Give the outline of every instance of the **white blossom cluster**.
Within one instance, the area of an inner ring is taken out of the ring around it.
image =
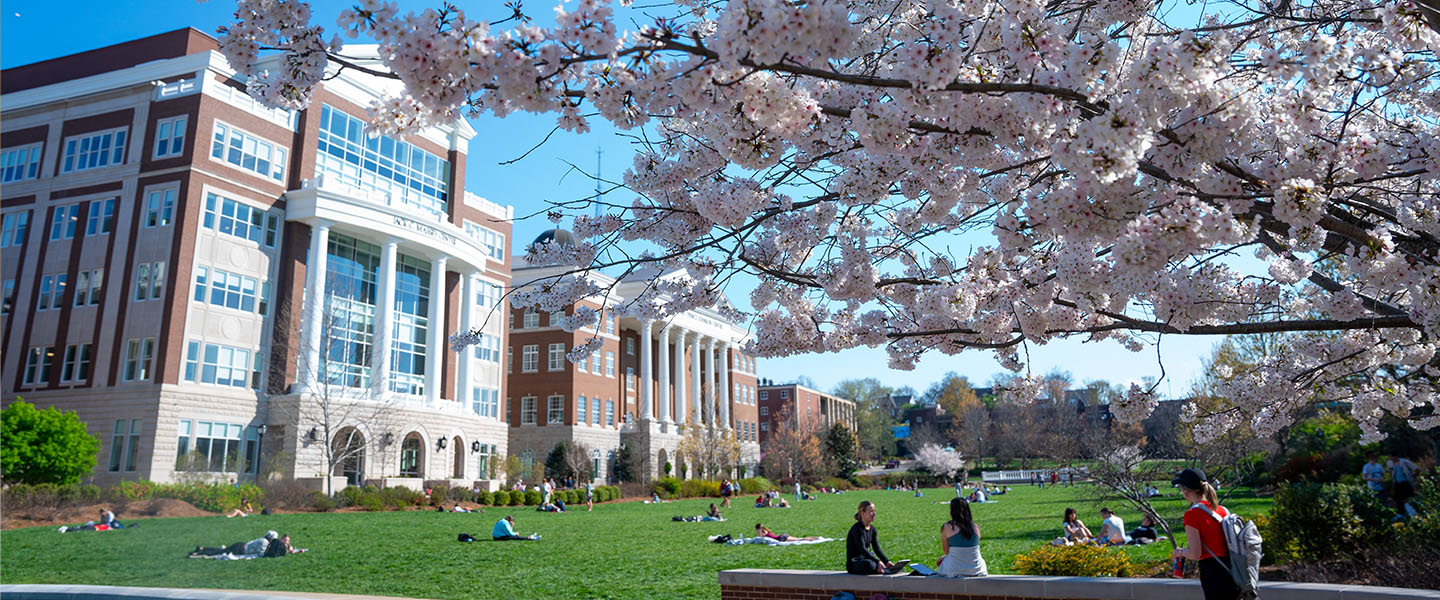
[[[942,476],[952,478],[965,469],[965,462],[960,453],[952,450],[948,451],[936,444],[927,444],[914,453],[917,462],[931,472]]]
[[[550,113],[565,130],[586,131],[590,117],[646,133],[622,183],[634,200],[599,217],[574,216],[575,245],[540,244],[527,259],[583,269],[646,268],[685,272],[614,308],[624,315],[653,320],[722,302],[721,288],[738,271],[759,277],[747,311],[724,307],[755,330],[749,351],[768,357],[885,344],[895,368],[911,368],[925,353],[988,349],[1008,368],[1024,371],[1028,347],[1063,339],[1112,340],[1140,352],[1158,335],[1287,333],[1283,352],[1229,376],[1221,409],[1186,413],[1203,439],[1243,425],[1263,434],[1285,426],[1299,408],[1317,401],[1348,403],[1369,438],[1387,414],[1435,427],[1440,309],[1440,38],[1409,0],[1242,2],[1193,23],[1176,23],[1183,1],[993,0],[732,0],[645,7],[653,22],[623,33],[608,2],[589,0],[561,4],[551,28],[521,18],[492,26],[450,8],[401,15],[392,3],[362,0],[338,22],[342,32],[375,37],[384,63],[407,92],[373,107],[382,131],[400,131],[468,114]],[[223,50],[263,102],[293,107],[306,103],[338,43],[327,42],[301,2],[241,0],[236,23],[224,33]],[[515,304],[557,308],[604,291],[578,277],[531,291]],[[1134,387],[1114,409],[1126,421],[1142,419],[1155,405],[1154,393]],[[258,71],[263,48],[281,48],[283,68]]]

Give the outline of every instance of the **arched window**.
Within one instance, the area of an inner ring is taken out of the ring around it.
[[[419,477],[423,475],[420,467],[423,450],[420,435],[412,432],[406,436],[401,445],[400,452],[400,477]]]
[[[461,479],[465,478],[465,455],[467,448],[463,443],[459,436],[455,436],[452,440],[451,446],[453,449],[454,458],[453,465],[452,478],[457,479]]]
[[[334,471],[330,474],[345,477],[348,485],[364,485],[365,438],[356,428],[346,427],[339,432],[332,441],[333,457],[336,461]]]

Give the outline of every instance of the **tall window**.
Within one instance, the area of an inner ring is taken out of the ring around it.
[[[194,422],[192,441],[191,421],[181,419],[179,430],[180,439],[177,445],[177,469],[206,472],[255,472],[258,461],[256,444],[248,443],[259,437],[254,428],[232,423],[201,421]],[[193,452],[180,452],[192,448]]]
[[[102,235],[110,233],[113,227],[116,198],[104,199],[106,200],[93,201],[89,203],[89,215],[86,226],[86,236]]]
[[[607,377],[614,378],[616,374],[615,353],[611,351],[607,351],[605,354],[605,373]]]
[[[202,224],[206,228],[261,244],[268,248],[274,248],[278,240],[279,224],[279,215],[271,214],[260,208],[254,207],[212,193],[207,195],[206,205]]]
[[[65,139],[61,172],[66,173],[122,164],[128,128],[119,128],[101,132],[84,134]]]
[[[145,381],[150,379],[151,364],[155,343],[155,338],[137,338],[128,340],[126,348],[122,381]]]
[[[552,395],[547,398],[547,424],[563,424],[564,418],[564,396],[560,395]]]
[[[98,305],[103,294],[104,268],[78,272],[74,297],[74,306]]]
[[[614,335],[616,332],[616,317],[613,310],[607,310],[605,313],[605,332]]]
[[[54,360],[54,348],[49,346],[36,346],[29,349],[22,381],[25,386],[36,386],[45,384],[49,382]]]
[[[146,210],[143,222],[143,227],[147,228],[167,226],[171,224],[175,201],[176,190],[173,188],[161,190],[154,190],[147,193]]]
[[[111,449],[109,459],[109,471],[114,472],[120,471],[123,463],[125,443],[129,429],[129,421],[126,419],[115,420],[112,437]]]
[[[628,338],[628,336],[625,340],[625,347],[627,355],[635,355],[635,350],[636,342],[635,338]]]
[[[606,400],[606,425],[611,426],[615,425],[615,402],[612,400]]]
[[[591,423],[598,426],[601,422],[602,414],[602,400],[597,397],[591,400],[592,407],[591,418]]]
[[[38,311],[61,307],[67,283],[67,274],[62,273],[42,276],[41,282],[36,301],[36,310]]]
[[[589,422],[589,412],[588,399],[583,395],[577,396],[576,411],[576,424],[585,424]]]
[[[15,299],[16,289],[16,280],[12,279],[5,279],[3,282],[3,290],[0,290],[0,314],[9,314],[13,308]]]
[[[547,370],[552,371],[560,371],[564,370],[564,366],[566,350],[566,345],[563,343],[551,343],[548,347],[548,359]]]
[[[0,248],[19,247],[24,245],[28,231],[28,223],[31,211],[26,210],[5,214],[0,220]]]
[[[464,225],[466,233],[473,239],[478,242],[489,256],[497,260],[504,260],[505,235],[467,221]]]
[[[50,236],[50,240],[70,239],[74,237],[79,215],[80,205],[76,203],[56,207],[52,217]]]
[[[331,232],[326,262],[327,276],[325,299],[328,311],[321,351],[322,369],[327,382],[333,385],[365,389],[371,382],[370,362],[373,350],[378,278],[382,260],[381,247]]]
[[[476,359],[487,362],[494,362],[498,363],[500,359],[500,354],[499,350],[500,340],[498,336],[487,334],[481,334],[480,340],[474,345],[473,354]]]
[[[154,158],[162,158],[179,155],[183,150],[187,120],[186,116],[173,117],[156,121]]]
[[[316,171],[341,183],[361,189],[391,195],[392,202],[410,205],[438,216],[446,214],[449,195],[450,163],[443,158],[404,141],[386,135],[369,135],[365,121],[328,105],[322,105]]]
[[[412,433],[403,440],[400,451],[400,475],[403,477],[420,477],[420,469],[421,441],[417,434]]]
[[[523,328],[530,329],[539,327],[539,314],[533,309],[525,309],[523,317]]]
[[[185,381],[241,388],[249,387],[258,388],[259,380],[259,370],[252,371],[251,351],[224,345],[189,341],[187,348],[184,375]]]
[[[135,286],[133,297],[134,301],[143,301],[162,298],[167,275],[165,261],[156,261],[158,262],[141,263],[136,266]]]
[[[537,409],[536,404],[537,399],[534,397],[522,397],[521,402],[521,424],[536,424],[536,413]]]
[[[430,279],[431,273],[429,263],[406,255],[400,255],[396,265],[395,282],[395,298],[392,323],[393,348],[391,358],[390,389],[395,392],[416,395],[424,395],[425,366],[427,350],[426,339],[430,324],[428,318],[431,299]]]
[[[501,302],[502,292],[501,286],[497,284],[481,280],[477,282],[478,284],[475,301],[478,308],[489,310],[499,307]],[[512,315],[512,327],[513,325],[513,313]]]
[[[63,359],[60,380],[65,383],[88,381],[90,373],[92,349],[92,343],[67,345]]]
[[[211,151],[212,158],[229,163],[262,176],[278,181],[284,181],[285,163],[287,152],[283,147],[261,139],[227,124],[216,122]]]
[[[29,145],[5,149],[0,154],[0,183],[7,183],[38,178],[41,162],[41,143],[35,143]]]
[[[538,372],[538,345],[532,344],[522,346],[522,372],[527,373]]]
[[[499,416],[499,389],[490,387],[477,386],[472,389],[472,410],[477,416],[496,418]]]
[[[636,381],[634,369],[635,368],[626,366],[625,371],[625,381],[626,389],[633,392],[636,388]]]

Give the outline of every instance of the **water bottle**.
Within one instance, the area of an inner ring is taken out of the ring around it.
[[[1174,563],[1174,569],[1172,575],[1175,578],[1184,578],[1184,558],[1176,557]]]

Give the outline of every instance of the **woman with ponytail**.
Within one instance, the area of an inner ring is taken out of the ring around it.
[[[853,519],[857,521],[851,528],[847,536],[846,547],[847,558],[846,569],[849,574],[867,575],[893,571],[894,566],[888,559],[879,546],[876,528],[873,525],[876,515],[875,505],[869,501],[861,501]]]
[[[949,577],[966,577],[987,575],[987,566],[979,550],[980,529],[973,519],[968,501],[962,497],[950,500],[950,520],[942,525],[941,532],[942,557],[937,570],[939,574]]]
[[[1184,498],[1192,505],[1183,515],[1186,537],[1189,546],[1175,549],[1171,557],[1198,561],[1200,578],[1206,600],[1232,600],[1238,598],[1239,590],[1227,569],[1228,549],[1219,520],[1229,513],[1219,502],[1215,489],[1207,482],[1203,471],[1196,469],[1185,469],[1171,482],[1179,487]]]

